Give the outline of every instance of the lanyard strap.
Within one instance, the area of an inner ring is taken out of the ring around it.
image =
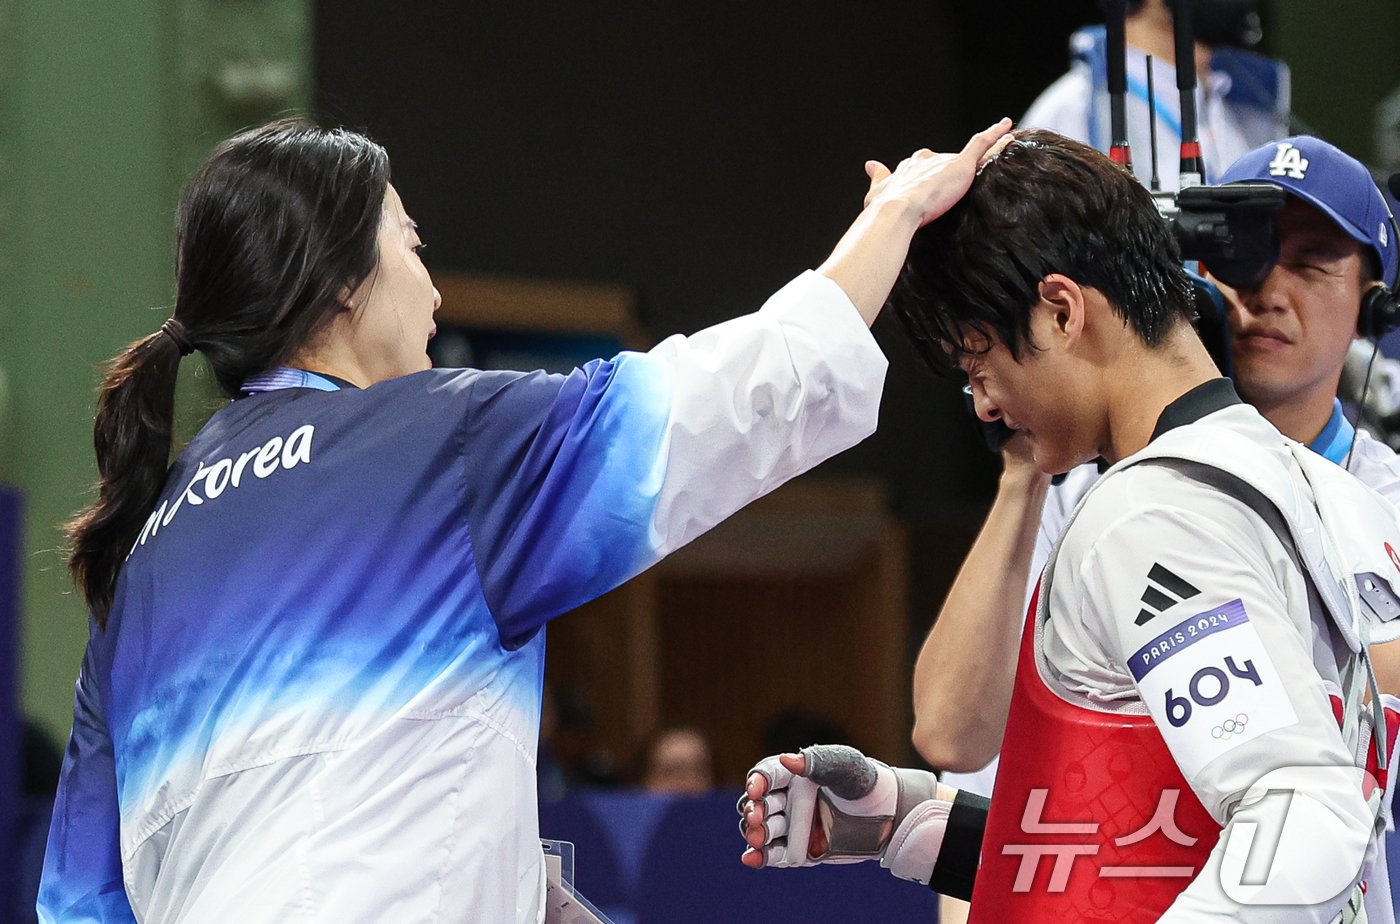
[[[1174,112],[1166,107],[1160,93],[1150,100],[1153,112],[1149,117],[1155,117],[1163,123],[1179,142],[1182,136],[1182,129],[1180,117]],[[1127,78],[1127,89],[1130,94],[1142,100],[1145,105],[1150,101],[1146,81],[1130,74]],[[1211,182],[1208,169],[1207,176],[1202,178],[1207,182]],[[1176,86],[1172,85],[1170,89],[1174,91]]]
[[[1152,107],[1157,118],[1161,120],[1174,134],[1177,140],[1181,139],[1182,130],[1180,118],[1174,113],[1166,108],[1160,96],[1155,96],[1152,100]],[[1146,104],[1149,98],[1146,82],[1130,74],[1127,78],[1127,89],[1133,95],[1139,98]]]
[[[1335,464],[1342,465],[1351,446],[1355,430],[1351,422],[1344,416],[1340,400],[1334,398],[1333,412],[1327,423],[1319,434],[1309,445],[1310,449]]]

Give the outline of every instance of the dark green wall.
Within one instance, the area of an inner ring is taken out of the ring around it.
[[[1400,87],[1400,0],[1338,0],[1332,3],[1315,0],[1273,0],[1267,25],[1271,49],[1292,66],[1294,111],[1304,125],[1369,163],[1376,154],[1374,139],[1374,110],[1380,99]]]
[[[178,189],[187,170],[216,138],[277,108],[307,100],[307,6],[300,0],[187,0],[0,0],[0,263],[0,364],[9,396],[0,411],[0,479],[18,485],[28,496],[22,661],[23,698],[27,709],[53,731],[65,735],[71,720],[72,690],[87,633],[86,613],[67,580],[58,526],[86,501],[93,477],[91,420],[101,364],[128,342],[155,329],[168,313],[172,289],[173,215]]]
[[[155,314],[144,309],[165,303],[169,286],[169,215],[173,187],[166,73],[161,68],[169,47],[161,38],[169,22],[160,5],[144,0],[112,0],[94,4],[75,0],[20,0],[11,6],[13,31],[4,36],[10,104],[5,134],[7,194],[13,206],[13,225],[8,229],[4,329],[0,357],[10,381],[11,401],[4,428],[3,476],[28,494],[22,678],[25,706],[54,731],[66,731],[71,717],[72,686],[87,631],[84,611],[69,591],[56,527],[79,503],[92,477],[90,419],[97,363],[152,324]]]

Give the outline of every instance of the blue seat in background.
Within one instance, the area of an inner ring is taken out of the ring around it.
[[[18,906],[12,924],[35,924],[37,917],[35,905],[37,899],[53,805],[53,798],[35,796],[21,799],[19,805],[16,873],[18,878],[17,898]]]
[[[895,879],[875,863],[819,867],[810,869],[753,871],[738,862],[744,847],[733,797],[725,792],[703,797],[668,797],[626,792],[581,792],[541,808],[541,836],[574,841],[577,849],[576,882],[581,892],[620,924],[712,924],[777,918],[818,924],[877,919],[890,924],[932,924],[936,919],[936,897],[925,888]],[[615,878],[608,873],[611,863],[619,864]]]
[[[639,924],[697,924],[708,921],[784,920],[769,918],[769,913],[783,904],[764,892],[764,880],[770,877],[742,866],[738,859],[744,848],[733,798],[726,796],[674,798],[654,832],[642,862],[639,890],[635,898]],[[790,920],[804,920],[800,913]]]
[[[21,766],[20,762],[21,726],[19,699],[18,669],[23,509],[21,494],[15,489],[0,484],[0,915],[10,919],[15,913],[12,906],[17,899],[22,905],[25,899],[20,892],[21,870],[13,858],[21,855]]]
[[[583,895],[601,910],[611,916],[621,912],[624,919],[630,911],[632,891],[625,879],[614,848],[613,828],[600,814],[587,794],[573,793],[564,799],[540,804],[540,834],[542,838],[573,842],[576,848],[575,882]]]

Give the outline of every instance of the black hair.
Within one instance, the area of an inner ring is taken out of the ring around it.
[[[184,191],[178,213],[175,305],[173,315],[191,345],[204,355],[221,390],[232,399],[249,376],[285,363],[343,306],[344,295],[369,277],[378,262],[377,237],[390,174],[386,150],[359,133],[296,118],[281,120],[240,134],[218,145]],[[164,486],[172,449],[175,387],[181,351],[175,336],[158,331],[132,343],[111,362],[99,395],[93,438],[99,475],[98,499],[68,523],[69,569],[99,626],[104,627],[114,599],[118,571]]]
[[[1001,341],[1018,361],[1030,343],[1030,310],[1039,300],[1039,283],[1054,272],[1101,293],[1148,347],[1157,346],[1177,323],[1194,319],[1193,297],[1176,242],[1148,193],[1129,172],[1092,148],[1045,130],[1016,130],[1015,139],[979,172],[966,196],[946,214],[916,233],[891,300],[894,311],[923,359],[938,373],[955,370],[970,334]]]

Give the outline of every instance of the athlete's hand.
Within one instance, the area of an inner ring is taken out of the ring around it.
[[[911,206],[921,226],[941,216],[966,194],[979,168],[1010,141],[1011,119],[1004,118],[971,138],[959,153],[937,153],[924,148],[899,163],[893,171],[878,161],[867,161],[864,168],[872,183],[864,200],[867,208],[879,202],[903,202]]]
[[[1048,485],[1051,477],[1040,470],[1036,462],[1033,447],[1028,437],[1022,433],[1017,433],[1004,446],[1002,450],[1003,465],[1002,480],[1003,489],[1011,485],[1033,488]]]
[[[800,754],[786,754],[765,758],[750,771],[745,794],[740,800],[741,827],[748,845],[741,859],[750,868],[807,866],[823,863],[849,863],[878,858],[897,875],[926,883],[931,873],[955,790],[940,785],[932,772],[892,768],[844,745],[806,747]]]

